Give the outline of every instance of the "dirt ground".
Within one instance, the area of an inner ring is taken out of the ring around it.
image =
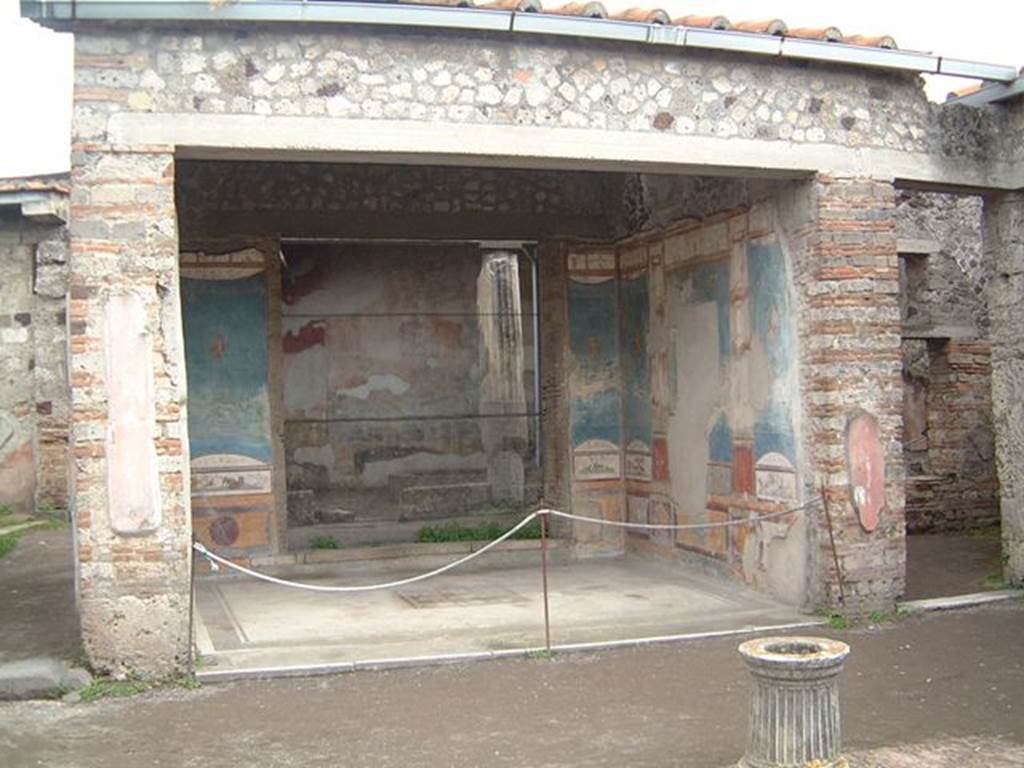
[[[0,662],[13,661],[40,656],[72,658],[79,648],[79,628],[74,597],[74,566],[70,530],[62,529],[29,532],[20,537],[15,550],[0,560]]]
[[[998,535],[987,534],[916,534],[907,536],[907,578],[905,598],[909,600],[957,595],[983,591],[994,586],[990,579],[1001,573],[1001,542]]]
[[[734,764],[743,751],[750,680],[736,653],[737,637],[612,652],[339,675],[334,677],[244,682],[153,692],[129,699],[74,704],[39,702],[0,705],[0,762],[7,768],[26,766],[127,768],[141,766],[262,766],[431,767],[527,766],[534,768],[585,766],[709,768]],[[1017,601],[980,609],[914,617],[880,627],[821,633],[847,640],[854,650],[842,679],[844,741],[856,767],[865,768],[992,768],[1024,765],[1024,603]]]

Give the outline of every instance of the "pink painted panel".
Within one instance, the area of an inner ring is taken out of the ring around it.
[[[885,506],[885,462],[879,424],[874,416],[864,411],[858,411],[848,423],[846,440],[848,467],[853,503],[863,529],[869,533],[875,530]]]
[[[105,345],[108,412],[106,451],[108,507],[110,525],[115,532],[127,535],[146,533],[157,528],[161,520],[161,503],[155,441],[155,411],[153,399],[152,341],[146,326],[146,311],[141,297],[134,294],[110,295],[105,310]]]

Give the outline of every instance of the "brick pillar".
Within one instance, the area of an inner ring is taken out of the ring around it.
[[[794,272],[800,317],[800,371],[803,402],[803,457],[809,493],[816,494],[823,481],[834,525],[834,535],[846,596],[844,610],[855,615],[877,610],[891,610],[905,585],[904,467],[902,457],[902,401],[899,281],[895,223],[895,193],[892,184],[868,179],[835,178],[819,176],[802,197],[810,212],[800,230]],[[873,531],[861,523],[848,461],[847,431],[853,416],[865,411],[876,419],[884,465],[884,503]],[[819,508],[815,514],[811,594],[818,604],[839,608],[839,575],[836,570],[825,516]]]
[[[84,647],[96,668],[153,677],[179,673],[187,667],[190,646],[189,627],[191,531],[189,510],[185,378],[179,293],[177,232],[174,201],[174,161],[171,147],[114,148],[103,144],[76,144],[72,158],[69,330],[73,462],[72,497],[78,561],[77,585]]]
[[[999,478],[1005,579],[1018,585],[1024,583],[1024,435],[1024,193],[1016,192],[986,199],[984,207],[984,235],[985,247],[994,266],[994,277],[989,286],[990,330],[992,345],[992,400],[996,450],[996,467]]]

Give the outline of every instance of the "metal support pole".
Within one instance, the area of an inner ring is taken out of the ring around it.
[[[546,510],[538,512],[541,529],[541,554],[544,615],[545,647],[546,651],[549,655],[551,651],[549,606],[547,553],[547,522],[548,514]]]
[[[843,575],[838,555],[834,534],[832,517],[830,511],[825,480],[821,481],[821,494],[827,525],[838,585],[839,593],[839,604],[845,609],[845,592]]]

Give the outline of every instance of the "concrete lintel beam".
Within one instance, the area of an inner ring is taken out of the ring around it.
[[[961,325],[947,324],[930,324],[932,325],[906,326],[901,330],[901,339],[935,339],[968,340],[981,338],[981,333],[976,326],[968,324]]]
[[[55,192],[45,191],[25,191],[23,192],[0,193],[0,207],[18,206],[22,216],[36,223],[51,225],[64,225],[67,220],[67,201],[64,195]]]
[[[930,255],[938,253],[941,249],[940,245],[937,241],[929,239],[907,238],[900,238],[897,243],[897,249],[899,253]]]
[[[110,118],[108,133],[112,143],[125,145],[158,144],[176,146],[178,156],[199,159],[295,159],[415,164],[437,164],[632,172],[647,171],[773,178],[800,177],[816,173],[887,181],[910,180],[934,184],[956,184],[996,190],[1024,188],[1024,168],[995,161],[983,164],[882,148],[855,148],[831,144],[691,136],[674,134],[527,126],[451,124],[385,120],[287,116],[193,114],[117,113]]]

